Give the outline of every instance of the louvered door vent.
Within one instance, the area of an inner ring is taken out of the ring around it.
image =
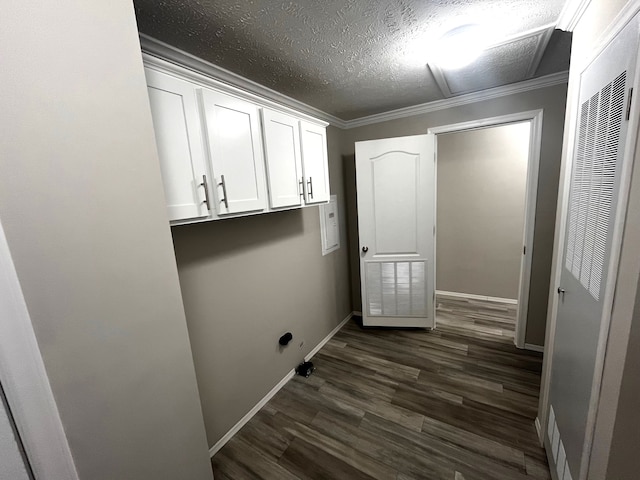
[[[427,317],[426,272],[426,261],[406,261],[402,262],[366,262],[367,300],[368,314],[372,316],[403,317],[414,316]]]
[[[603,273],[616,176],[618,149],[625,106],[626,72],[623,72],[612,82],[607,85],[581,105],[577,147],[575,155],[569,205],[569,219],[565,266],[573,274],[595,299],[599,300]]]

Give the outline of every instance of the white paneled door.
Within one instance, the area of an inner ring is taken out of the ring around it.
[[[361,142],[356,142],[356,164],[359,242],[363,322],[365,326],[418,327],[435,328],[435,235],[435,136],[430,134]]]

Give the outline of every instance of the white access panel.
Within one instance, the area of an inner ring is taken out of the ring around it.
[[[208,151],[214,180],[212,187],[214,191],[216,210],[219,215],[265,210],[267,206],[265,176],[259,117],[259,108],[253,104],[225,94],[202,88],[201,93],[202,110],[206,127]]]
[[[568,467],[577,478],[586,478],[588,448],[593,432],[590,420],[597,396],[597,377],[601,374],[598,355],[601,338],[606,338],[607,320],[611,308],[610,295],[615,279],[609,277],[618,260],[615,254],[614,241],[615,221],[619,214],[619,201],[622,173],[625,167],[629,119],[626,115],[637,95],[632,95],[640,35],[640,23],[637,15],[611,42],[581,74],[575,140],[570,178],[570,187],[560,283],[557,291],[559,296],[549,397],[554,409],[557,427],[562,436],[562,450],[558,447],[559,452],[557,462],[561,462],[560,453],[564,450]]]
[[[340,248],[340,240],[339,221],[337,201],[337,195],[331,195],[330,198],[329,203],[321,205],[319,209],[320,213],[321,230],[322,250],[323,256]]]

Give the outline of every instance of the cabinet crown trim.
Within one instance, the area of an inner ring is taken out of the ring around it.
[[[292,115],[309,122],[325,127],[332,124],[340,128],[346,128],[345,121],[248,79],[151,37],[141,33],[140,40],[145,66],[173,75],[206,88],[211,88],[250,101],[262,107],[268,108]]]

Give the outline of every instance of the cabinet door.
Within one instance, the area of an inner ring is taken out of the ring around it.
[[[263,156],[259,123],[259,110],[256,105],[215,91],[202,89],[201,93],[202,109],[206,126],[208,149],[213,174],[216,210],[219,215],[265,210],[266,206],[266,191]]]
[[[302,121],[300,123],[302,156],[303,168],[305,180],[305,202],[309,204],[329,202],[330,190],[328,170],[328,161],[326,135],[326,128]]]
[[[303,179],[300,148],[300,136],[297,118],[266,109],[262,109],[265,153],[270,204],[272,208],[290,207],[303,205]]]
[[[208,216],[204,153],[201,134],[201,127],[195,88],[189,83],[160,72],[146,68],[145,73],[147,81],[151,110],[169,218],[171,220],[179,220],[204,217]]]

